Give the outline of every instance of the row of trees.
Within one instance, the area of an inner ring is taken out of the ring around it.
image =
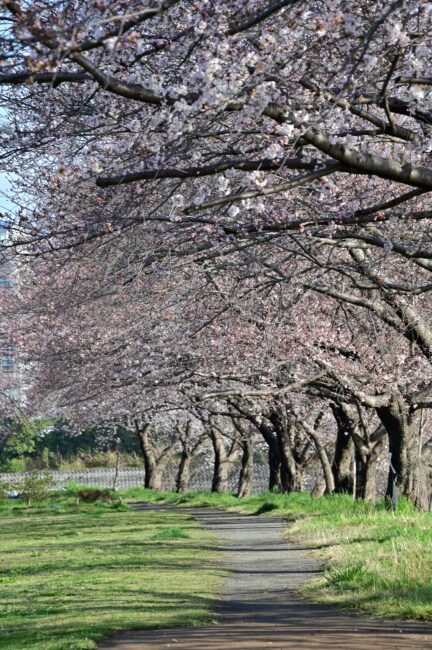
[[[22,413],[15,417],[3,417],[0,430],[0,472],[19,472],[37,470],[58,470],[113,466],[120,464],[128,466],[142,466],[142,457],[139,442],[135,433],[120,427],[91,426],[84,428],[81,423],[77,428],[69,421],[46,419],[30,419]]]
[[[225,469],[240,455],[243,459],[239,494],[250,490],[251,460],[256,439],[268,450],[271,488],[302,490],[305,468],[316,462],[322,469],[316,490],[348,490],[364,498],[374,498],[376,466],[390,453],[388,496],[392,495],[395,479],[403,495],[426,508],[430,495],[432,313],[430,303],[432,259],[429,198],[432,182],[430,162],[430,3],[401,0],[385,4],[346,0],[217,2],[197,0],[59,2],[3,0],[0,18],[3,31],[0,101],[7,125],[3,126],[1,165],[14,178],[16,211],[9,216],[10,242],[4,255],[14,255],[19,281],[3,300],[4,326],[29,370],[28,408],[39,412],[72,414],[77,421],[119,424],[137,432],[145,458],[148,484],[160,489],[162,468],[172,450],[181,451],[180,490],[186,485],[188,462],[207,436],[215,452],[214,489],[226,489]]]

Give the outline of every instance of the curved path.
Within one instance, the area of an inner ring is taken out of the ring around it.
[[[295,590],[322,569],[319,561],[308,552],[308,548],[298,546],[281,537],[287,526],[282,518],[247,515],[208,509],[181,510],[191,515],[223,539],[229,552],[229,575],[222,598],[214,604],[219,624],[175,629],[133,631],[117,634],[98,645],[101,650],[164,650],[171,648],[178,650],[282,650],[329,648],[333,650],[406,649],[432,649],[432,626],[428,624],[375,620],[345,613],[330,607],[308,603]],[[159,509],[165,506],[139,504],[139,509]]]

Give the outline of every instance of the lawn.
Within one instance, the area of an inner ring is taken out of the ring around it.
[[[17,502],[0,506],[0,647],[4,650],[79,650],[95,647],[95,641],[113,632],[123,629],[191,625],[207,622],[212,618],[211,610],[213,599],[223,581],[222,554],[213,535],[201,528],[186,514],[156,511],[133,511],[126,506],[103,504],[76,505],[72,498],[64,497],[27,509]]]
[[[181,496],[171,493],[157,494],[138,489],[129,491],[130,498],[162,501],[180,505],[234,508],[250,513],[281,515],[290,520],[287,530],[288,537],[304,544],[325,560],[326,569],[319,578],[308,584],[303,591],[309,599],[361,610],[371,615],[402,619],[432,620],[432,513],[417,512],[407,501],[400,500],[397,513],[388,512],[383,501],[375,504],[353,500],[349,495],[335,495],[313,498],[307,493],[285,495],[270,493],[252,496],[241,500],[232,495],[193,493]]]
[[[212,620],[212,604],[224,576],[221,550],[212,534],[204,530],[185,513],[161,511],[134,511],[120,504],[76,504],[71,496],[62,496],[28,509],[17,500],[0,506],[0,647],[4,650],[82,650],[93,647],[98,639],[120,630],[200,624]],[[181,495],[136,489],[122,494],[133,500],[162,501],[179,505],[236,508],[245,512],[279,514],[290,520],[286,535],[313,548],[327,563],[327,570],[303,590],[309,598],[393,618],[432,619],[432,515],[416,511],[404,501],[395,515],[385,510],[383,503],[369,504],[341,495],[313,498],[308,493],[287,495],[269,493],[240,500],[234,496],[204,493]]]

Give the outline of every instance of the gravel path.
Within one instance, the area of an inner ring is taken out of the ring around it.
[[[98,647],[102,650],[165,650],[170,647],[179,650],[259,650],[264,649],[283,650],[329,648],[333,650],[406,649],[432,649],[432,626],[428,624],[374,620],[341,612],[333,608],[309,603],[296,593],[296,589],[321,570],[320,562],[309,553],[307,548],[288,542],[282,536],[287,524],[282,518],[247,515],[207,509],[193,509],[186,511],[224,540],[229,554],[229,576],[221,599],[214,605],[219,624],[176,629],[132,631],[118,634],[102,642]],[[156,509],[165,507],[140,504],[139,509]]]

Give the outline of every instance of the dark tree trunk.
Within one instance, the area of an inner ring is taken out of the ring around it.
[[[421,443],[419,431],[412,411],[405,399],[400,395],[396,395],[388,406],[377,409],[377,413],[388,434],[389,450],[391,457],[391,464],[386,497],[391,501],[393,484],[393,468],[396,475],[396,482],[399,493],[409,499],[418,507],[423,508],[427,507],[421,453]]]
[[[140,449],[144,466],[144,487],[149,487],[146,485],[148,473],[147,468],[147,461],[145,449],[142,438],[140,433],[140,429],[138,425],[136,425],[135,432],[138,439]]]
[[[354,485],[353,482],[352,463],[353,455],[353,442],[350,433],[350,424],[346,414],[342,408],[334,404],[330,404],[337,424],[337,433],[335,451],[332,465],[332,469],[334,480],[335,492],[340,493],[348,493],[352,494]]]
[[[277,439],[271,422],[265,417],[258,417],[247,408],[242,407],[241,402],[231,401],[230,403],[259,431],[268,446],[269,483],[268,486],[269,491],[277,490],[281,491],[281,459]]]
[[[190,467],[192,456],[187,450],[183,449],[176,478],[176,492],[181,493],[185,493],[188,491],[190,478]]]
[[[235,442],[232,444],[230,449],[227,453],[222,435],[216,427],[210,426],[209,436],[212,442],[214,453],[214,468],[212,484],[212,492],[228,492],[229,488],[229,474],[239,454],[239,449]]]
[[[178,427],[177,429],[182,447],[181,455],[175,482],[176,488],[176,492],[181,493],[187,492],[189,488],[191,462],[194,456],[198,453],[207,437],[207,435],[203,434],[193,441],[193,429],[191,420],[189,420],[183,433]]]
[[[222,458],[220,451],[215,449],[214,467],[211,492],[223,493],[228,492],[228,469],[227,465]]]
[[[142,426],[136,424],[136,432],[143,457],[145,474],[144,477],[144,487],[149,488],[151,487],[150,483],[152,483],[152,475],[156,469],[156,460],[149,441],[150,424],[145,424]]]
[[[253,461],[253,443],[251,437],[245,437],[242,441],[242,450],[241,467],[237,497],[242,498],[251,494],[253,479],[254,464]]]
[[[145,472],[144,487],[157,491],[161,491],[163,486],[163,473],[167,460],[175,448],[175,444],[168,445],[165,449],[160,449],[158,455],[155,451],[151,443],[149,435],[151,424],[148,423],[141,425],[136,421],[136,432],[140,442],[140,447],[143,454]]]
[[[282,489],[283,493],[298,492],[302,491],[302,467],[295,460],[290,439],[287,432],[278,430],[277,433],[281,459],[281,473]]]
[[[270,418],[276,433],[276,435],[281,463],[281,482],[282,492],[287,493],[295,491],[297,492],[302,490],[302,468],[301,464],[297,462],[294,453],[294,437],[292,428],[296,425],[278,409],[271,413]]]
[[[281,456],[277,439],[272,427],[264,423],[261,423],[258,428],[268,446],[269,479],[269,491],[275,490],[280,491],[282,490],[281,475]]]

